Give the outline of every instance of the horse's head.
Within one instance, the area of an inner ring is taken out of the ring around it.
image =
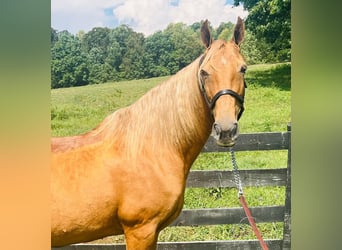
[[[198,76],[201,91],[214,117],[213,134],[216,139],[218,144],[224,146],[233,146],[238,135],[238,121],[244,110],[243,102],[244,102],[245,87],[244,74],[247,68],[247,66],[240,52],[240,45],[244,37],[244,22],[239,16],[237,23],[234,29],[234,33],[232,39],[228,41],[219,40],[213,41],[208,26],[208,21],[204,22],[201,29],[201,38],[206,50],[200,61]]]

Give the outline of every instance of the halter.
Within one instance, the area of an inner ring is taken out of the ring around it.
[[[224,89],[217,92],[211,100],[209,98],[205,90],[204,83],[199,73],[198,75],[199,83],[201,92],[209,107],[212,112],[215,107],[215,105],[217,101],[221,96],[225,95],[229,95],[233,97],[239,102],[240,106],[240,110],[238,114],[237,119],[239,120],[242,115],[244,111],[244,96],[241,96],[236,92],[232,90],[228,89]],[[200,59],[200,66],[203,61],[204,57],[204,56]],[[244,83],[244,87],[246,88],[247,86],[245,80]]]

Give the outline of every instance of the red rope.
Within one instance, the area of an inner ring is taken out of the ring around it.
[[[248,207],[244,197],[243,195],[239,195],[239,199],[242,206],[244,210],[250,224],[253,230],[261,245],[263,249],[264,250],[268,250],[268,247],[264,241],[260,232],[257,227],[255,222]]]

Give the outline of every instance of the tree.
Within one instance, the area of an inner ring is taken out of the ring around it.
[[[145,40],[145,60],[147,63],[147,77],[154,77],[168,75],[170,74],[170,70],[167,66],[168,62],[170,59],[170,51],[173,50],[173,46],[170,40],[169,34],[159,31],[149,36]]]
[[[250,11],[260,0],[234,0],[234,5],[237,6],[241,3],[243,4],[244,8]]]
[[[291,51],[290,53],[291,45],[291,0],[271,0],[267,1],[259,0],[234,0],[235,5],[243,4],[244,8],[248,10],[249,14],[246,20],[246,28],[251,31],[259,42],[258,43],[264,52],[264,55],[268,61],[288,61],[291,57]],[[268,46],[265,46],[263,43],[264,43]],[[266,47],[269,48],[265,50]]]
[[[125,42],[126,49],[124,54],[122,58],[122,62],[120,66],[121,78],[126,79],[137,79],[145,77],[145,69],[143,60],[145,51],[144,50],[144,37],[142,33],[137,33],[131,30]]]
[[[195,32],[194,29],[197,29],[198,24],[193,24],[192,26],[188,26],[182,23],[172,23],[163,31],[159,31],[151,35],[145,39],[145,64],[148,69],[146,73],[148,77],[160,76],[174,74],[182,68],[190,63],[203,52],[203,47],[200,42],[199,36],[199,32]]]
[[[58,37],[57,30],[56,30],[51,27],[50,36],[50,45],[52,48],[57,41],[58,41]]]
[[[130,79],[134,78],[135,73],[129,72],[125,72],[129,70],[133,70],[134,66],[130,67],[129,63],[138,63],[134,61],[139,59],[135,56],[141,56],[142,51],[141,50],[142,44],[144,43],[144,39],[143,35],[135,32],[131,28],[126,25],[121,25],[110,31],[110,42],[109,53],[107,58],[107,62],[114,68],[117,73],[117,79]],[[138,55],[134,55],[135,52]]]
[[[110,29],[108,28],[97,27],[95,28],[94,28],[90,31],[82,36],[82,45],[85,50],[85,51],[89,52],[92,48],[100,48],[103,54],[102,57],[106,57],[106,50],[110,42]]]
[[[245,37],[243,42],[241,46],[241,51],[248,65],[249,64],[250,65],[263,63],[267,62],[263,54],[258,45],[259,44],[257,40],[254,35],[250,32],[247,31],[245,34]]]
[[[200,31],[201,23],[197,22],[189,26],[182,23],[171,23],[165,30],[156,32],[145,38],[143,34],[136,32],[126,25],[122,25],[113,29],[105,28],[94,28],[86,34],[84,31],[79,31],[77,35],[73,35],[67,31],[58,32],[51,27],[51,87],[55,88],[75,86],[112,81],[153,77],[169,75],[174,74],[182,68],[189,64],[203,53],[203,46],[200,40]],[[246,58],[249,64],[264,62],[262,51],[260,51],[260,42],[256,38],[253,33],[248,31],[246,37],[246,39],[242,46],[242,51]],[[222,39],[227,40],[231,39],[234,25],[229,22],[227,23],[221,23],[217,29],[211,28],[214,39]]]
[[[58,38],[51,49],[51,84],[52,88],[68,87],[73,86],[77,86],[84,85],[88,83],[88,79],[89,71],[87,65],[87,56],[82,52],[81,47],[81,41],[70,33],[66,31],[61,31],[63,32],[58,33]]]
[[[100,83],[109,81],[122,79],[119,72],[122,61],[123,56],[126,46],[126,27],[120,26],[115,29],[103,28],[102,27],[94,28],[90,31],[83,35],[82,44],[83,50],[88,54],[89,60],[89,64],[88,66],[90,74],[89,75],[89,83]]]
[[[107,49],[107,56],[105,60],[105,64],[109,65],[106,68],[110,67],[111,69],[111,75],[110,80],[115,80],[115,81],[120,79],[119,72],[119,70],[122,60],[121,50],[118,42],[114,40],[110,40],[110,43],[108,48]]]
[[[232,38],[233,34],[234,24],[230,22],[226,22],[228,23],[221,23],[217,29],[215,31],[216,37],[213,38],[215,39],[219,39],[228,40]]]
[[[168,46],[171,48],[169,61],[166,66],[170,69],[170,73],[173,74],[190,63],[196,58],[203,52],[203,47],[201,43],[199,38],[199,34],[195,33],[191,28],[182,23],[178,23],[174,24],[171,24],[167,27],[165,31],[164,31],[169,38],[172,46]]]

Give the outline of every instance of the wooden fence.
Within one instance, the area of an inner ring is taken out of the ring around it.
[[[234,147],[235,151],[283,150],[288,150],[287,168],[250,170],[239,170],[243,186],[286,186],[285,197],[285,206],[279,206],[250,207],[251,212],[257,223],[272,222],[284,222],[283,239],[264,239],[270,250],[287,249],[291,248],[291,151],[291,127],[288,125],[288,131],[284,132],[274,132],[243,134],[240,135],[237,143]],[[202,209],[184,209],[179,216],[170,226],[181,226],[235,224],[248,223],[248,220],[240,220],[246,217],[242,208],[214,208],[208,209],[204,208]],[[158,250],[212,250],[223,249],[250,250],[261,249],[259,242],[256,240],[236,240],[232,241],[200,241],[178,242],[162,242],[158,243]],[[187,183],[187,187],[201,187],[205,188],[220,187],[235,187],[234,177],[231,170],[211,170],[205,171],[201,170],[199,171],[191,171],[188,177]],[[121,250],[125,249],[125,244],[78,244],[60,248],[60,250]],[[202,152],[225,152],[229,149],[217,145],[213,138],[210,138],[204,147]]]

